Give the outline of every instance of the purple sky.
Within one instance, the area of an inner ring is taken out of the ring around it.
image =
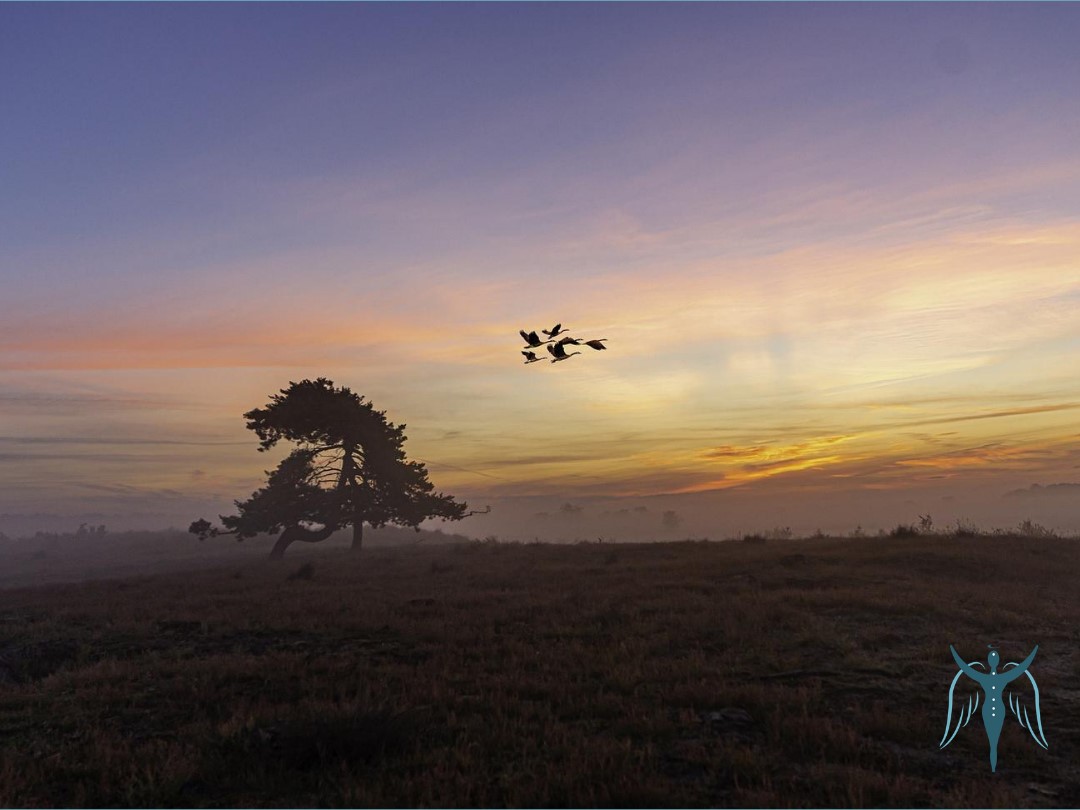
[[[1080,6],[1063,3],[46,4],[5,2],[0,7],[0,509],[0,532],[76,523],[91,513],[115,524],[174,525],[223,511],[258,485],[265,465],[239,416],[294,379],[329,375],[409,425],[409,453],[428,462],[438,488],[497,508],[476,533],[533,534],[535,515],[573,500],[595,518],[645,503],[681,511],[687,531],[720,535],[783,520],[812,528],[883,524],[918,510],[991,522],[1017,518],[1003,493],[1033,484],[1074,483],[1080,458],[1080,318]],[[561,321],[583,337],[608,337],[611,351],[523,368],[516,333]],[[1080,513],[1054,507],[1043,519],[1080,527]]]

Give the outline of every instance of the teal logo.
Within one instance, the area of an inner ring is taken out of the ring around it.
[[[1000,655],[991,644],[986,665],[978,660],[966,664],[951,644],[950,651],[959,668],[949,688],[947,726],[938,748],[943,748],[952,742],[960,728],[966,726],[983,699],[982,718],[990,746],[990,760],[992,771],[996,772],[998,743],[1008,709],[1043,749],[1049,748],[1042,727],[1039,689],[1030,668],[1038,650],[1038,644],[1021,663],[1008,662],[999,670]],[[956,684],[964,674],[977,684],[980,689],[972,689],[967,696],[966,704],[955,700]],[[1033,696],[1016,688],[1006,689],[1019,678],[1025,674],[1033,690]],[[1033,704],[1033,719],[1027,703]]]

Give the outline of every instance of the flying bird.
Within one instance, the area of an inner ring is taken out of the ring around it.
[[[558,345],[580,345],[582,341],[576,338],[571,337],[567,336],[562,338],[558,341]]]
[[[608,339],[594,339],[592,340],[585,341],[585,345],[587,345],[596,350],[606,350],[606,347],[602,343]]]
[[[528,348],[537,348],[540,346],[551,342],[551,340],[541,341],[535,331],[527,333],[523,330],[519,330],[519,333],[528,345]]]
[[[558,335],[562,332],[566,332],[567,330],[560,328],[562,327],[561,323],[557,323],[551,331],[545,330],[541,330],[544,334],[552,338],[556,337]]]
[[[555,343],[557,344],[547,346],[547,350],[553,355],[553,360],[550,362],[555,362],[567,359],[572,356],[579,354],[581,352],[566,353],[564,345],[560,343]]]
[[[522,351],[521,353],[526,357],[525,364],[542,361],[542,358],[537,357],[534,352],[530,351]]]

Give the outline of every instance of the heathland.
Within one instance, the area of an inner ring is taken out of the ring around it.
[[[26,585],[7,578],[0,593],[0,806],[1080,806],[1080,603],[1076,595],[1080,541],[1051,536],[898,533],[907,536],[633,544],[522,545],[482,542],[364,549],[317,548],[274,562],[198,546],[213,558],[200,570],[125,572],[108,579]],[[1041,749],[1011,715],[1002,734],[997,774],[990,772],[986,736],[977,715],[943,751],[948,689],[955,672],[950,643],[968,660],[985,660],[988,642],[998,645],[1003,661],[1020,660],[1038,643],[1034,665],[1048,750]],[[63,567],[63,549],[23,563]]]

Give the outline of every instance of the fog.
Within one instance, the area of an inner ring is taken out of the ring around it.
[[[935,488],[899,491],[809,491],[778,494],[767,491],[741,489],[702,494],[615,499],[548,498],[522,499],[495,505],[491,514],[463,521],[459,530],[469,534],[495,534],[505,539],[562,541],[595,540],[600,537],[610,541],[662,541],[704,537],[717,540],[788,528],[798,537],[819,531],[833,535],[848,535],[858,530],[870,534],[902,524],[918,524],[921,516],[929,515],[936,531],[947,531],[959,525],[987,530],[1011,528],[1028,519],[1063,534],[1080,533],[1080,483],[983,491],[979,488],[954,487],[946,494]]]
[[[783,490],[767,484],[694,494],[612,497],[582,497],[571,491],[542,496],[503,498],[468,495],[470,509],[491,505],[491,512],[455,522],[427,521],[421,527],[481,539],[492,536],[508,542],[574,542],[578,541],[643,542],[705,538],[719,540],[789,528],[795,536],[806,536],[819,531],[832,535],[873,534],[903,524],[918,524],[922,516],[929,515],[936,531],[948,531],[959,525],[986,530],[1011,528],[1028,519],[1062,534],[1080,534],[1080,482],[1000,482],[993,485],[956,483],[949,487],[928,487],[897,490],[807,488]],[[195,518],[211,519],[234,511],[231,503],[192,500],[188,505],[169,504],[170,509],[125,512],[107,511],[0,514],[0,534],[9,539],[32,536],[37,532],[71,533],[83,523],[92,528],[104,524],[109,532],[175,529],[183,532]],[[269,550],[269,538],[258,538],[247,542]],[[231,538],[217,538],[217,544],[231,542]]]

